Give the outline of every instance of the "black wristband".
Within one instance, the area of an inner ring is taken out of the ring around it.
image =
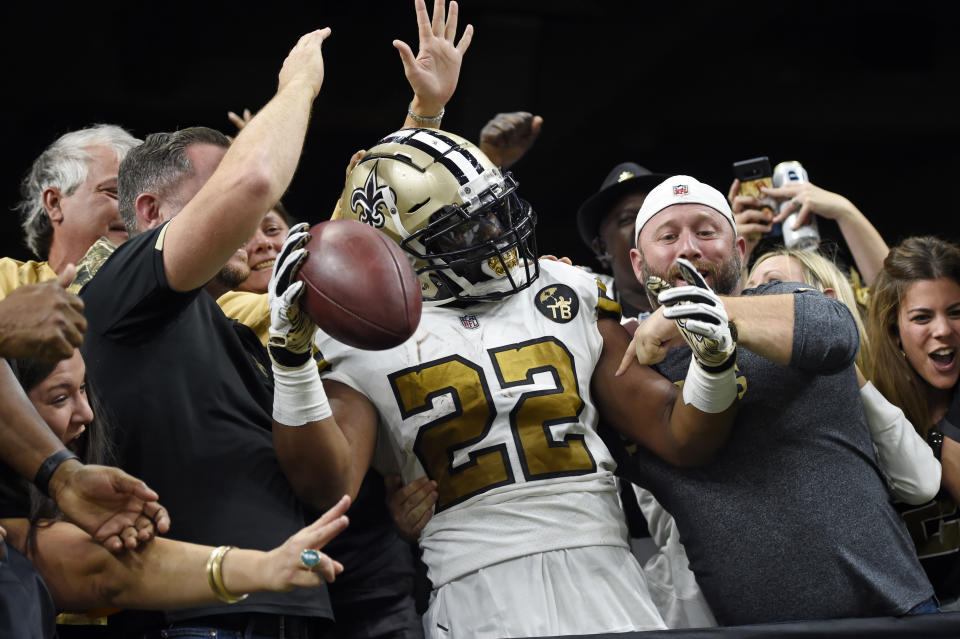
[[[64,462],[71,459],[79,459],[76,454],[68,449],[64,448],[55,452],[45,459],[38,470],[34,479],[33,483],[41,492],[49,496],[49,483],[56,469]]]
[[[281,346],[277,346],[269,343],[267,347],[270,356],[274,363],[283,368],[292,369],[299,368],[308,362],[312,357],[312,353],[309,351],[302,353],[295,353]]]
[[[721,364],[717,366],[707,366],[703,364],[698,360],[697,363],[704,371],[714,374],[724,372],[736,364],[737,358],[737,350],[735,348],[733,353]]]
[[[940,462],[942,458],[942,448],[944,435],[938,430],[934,428],[929,431],[927,435],[927,441],[933,451],[935,458]]]

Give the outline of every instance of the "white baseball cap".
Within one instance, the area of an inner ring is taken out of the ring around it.
[[[645,224],[655,215],[667,207],[677,204],[701,204],[714,209],[726,218],[730,223],[736,236],[737,229],[731,208],[725,197],[716,189],[689,176],[683,175],[675,175],[660,183],[649,192],[637,214],[634,237],[637,238]]]

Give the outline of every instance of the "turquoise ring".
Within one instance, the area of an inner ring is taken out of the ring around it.
[[[300,555],[300,561],[302,565],[308,569],[312,569],[320,563],[321,557],[319,551],[312,549],[304,549]]]

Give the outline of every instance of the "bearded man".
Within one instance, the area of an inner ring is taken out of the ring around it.
[[[668,464],[642,446],[629,446],[609,431],[604,438],[619,464],[618,473],[649,489],[675,519],[693,572],[719,624],[724,625],[905,614],[936,611],[932,589],[921,568],[903,524],[891,506],[863,412],[854,364],[859,342],[855,323],[846,306],[803,284],[771,282],[736,296],[744,245],[725,197],[717,190],[688,176],[676,175],[651,190],[638,212],[635,227],[638,247],[630,251],[634,272],[661,305],[638,329],[624,363],[635,357],[681,385],[689,357],[682,325],[671,318],[683,302],[704,303],[713,293],[708,289],[688,286],[681,267],[686,259],[721,298],[726,314],[706,314],[685,323],[728,328],[739,344],[736,366],[740,407],[729,438],[711,463],[694,469]],[[717,345],[706,339],[691,343],[708,354]]]

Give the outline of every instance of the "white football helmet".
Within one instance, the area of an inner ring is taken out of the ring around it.
[[[534,232],[536,218],[531,206],[516,195],[517,183],[510,174],[503,175],[477,147],[459,136],[434,129],[403,129],[385,137],[360,160],[349,176],[340,204],[341,217],[367,223],[387,234],[406,251],[420,280],[424,304],[437,305],[454,301],[473,302],[499,299],[528,287],[539,275]]]

